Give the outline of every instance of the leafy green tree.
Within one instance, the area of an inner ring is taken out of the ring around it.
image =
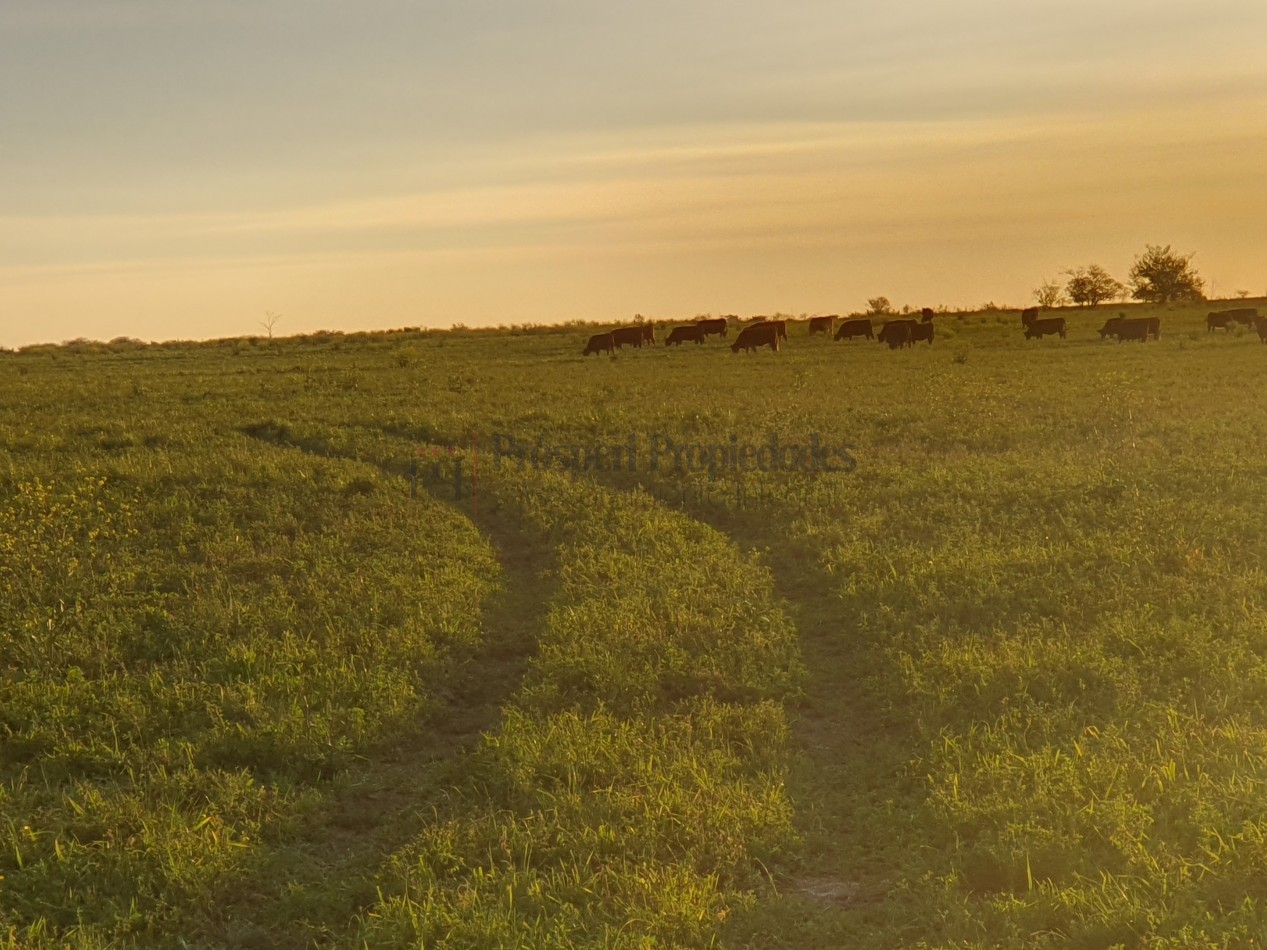
[[[1074,303],[1084,306],[1094,306],[1104,301],[1117,298],[1124,293],[1126,287],[1110,275],[1099,265],[1093,264],[1087,267],[1065,271],[1069,278],[1066,284],[1066,293]]]
[[[1172,252],[1170,245],[1146,245],[1145,253],[1136,259],[1129,276],[1133,298],[1150,303],[1162,304],[1175,300],[1203,300],[1204,280],[1198,276],[1191,263],[1195,253],[1180,255]]]

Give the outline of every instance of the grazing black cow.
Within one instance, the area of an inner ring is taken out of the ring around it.
[[[1065,317],[1051,317],[1050,318],[1032,319],[1025,324],[1025,330],[1024,334],[1026,339],[1041,338],[1046,335],[1059,335],[1062,339],[1066,338],[1067,331]]]
[[[768,345],[774,351],[778,352],[780,335],[778,325],[771,323],[759,323],[747,326],[741,330],[737,339],[731,347],[733,352],[738,352],[741,348],[753,353],[759,347]]]
[[[1130,340],[1138,340],[1146,343],[1150,332],[1149,320],[1145,317],[1135,319],[1122,319],[1117,330],[1118,343]]]
[[[1230,329],[1232,323],[1238,323],[1247,327],[1254,326],[1258,314],[1256,308],[1237,308],[1223,311],[1209,313],[1207,317],[1207,331],[1217,328]]]
[[[709,319],[697,321],[696,326],[700,327],[705,335],[719,335],[726,338],[728,335],[729,321],[724,317],[719,318]]]
[[[592,336],[589,340],[583,353],[583,356],[593,353],[597,354],[602,352],[606,352],[610,354],[614,352],[613,334],[609,332]]]
[[[1122,321],[1126,319],[1125,314],[1119,314],[1117,317],[1109,318],[1099,332],[1100,337],[1102,340],[1109,336],[1117,336],[1119,327]]]
[[[835,315],[810,318],[809,324],[809,334],[814,335],[819,333],[830,334],[832,330]]]
[[[869,339],[874,339],[873,326],[872,321],[868,318],[852,318],[844,321],[837,330],[834,340],[851,339],[855,337],[864,336]]]
[[[646,337],[645,329],[641,326],[619,328],[610,332],[616,348],[621,348],[627,344],[641,348]]]
[[[676,344],[680,346],[683,341],[692,341],[698,344],[704,343],[705,332],[702,326],[697,325],[675,327],[669,334],[664,345]]]
[[[930,321],[921,321],[920,323],[911,325],[911,341],[912,345],[916,342],[923,340],[928,342],[931,345],[934,335],[934,324]]]
[[[907,346],[913,346],[913,330],[917,325],[915,320],[889,320],[881,329],[878,335],[879,342],[888,344],[890,349],[897,349]]]

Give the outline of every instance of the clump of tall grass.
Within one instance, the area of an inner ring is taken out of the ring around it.
[[[436,503],[382,490],[374,471],[352,463],[242,445],[240,437],[194,454],[177,453],[144,475],[126,466],[31,473],[0,483],[0,925],[25,944],[44,934],[52,943],[167,939],[214,902],[216,890],[259,858],[286,820],[319,793],[324,781],[393,737],[423,728],[450,669],[481,640],[480,607],[497,568],[490,549],[461,516]]]

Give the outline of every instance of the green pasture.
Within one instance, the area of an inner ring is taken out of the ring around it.
[[[1102,342],[1095,330],[1126,306],[1067,311],[1068,339],[1025,340],[1017,311],[937,314],[935,342],[896,352],[869,340],[831,342],[792,320],[782,351],[733,354],[723,340],[581,357],[593,325],[345,334],[152,345],[80,342],[0,353],[0,943],[15,947],[1245,947],[1267,940],[1267,347],[1249,330],[1205,332],[1204,314],[1232,303],[1160,310],[1160,341]],[[743,470],[715,450],[772,445],[838,448],[841,470]],[[569,470],[569,452],[633,444],[632,463]],[[495,457],[508,443],[556,451],[550,466]]]

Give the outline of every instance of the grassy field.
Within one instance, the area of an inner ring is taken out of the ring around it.
[[[0,354],[0,939],[13,947],[225,946],[1238,947],[1267,944],[1267,350],[1251,331],[1205,332],[1204,307],[1163,309],[1159,342],[1103,343],[1095,332],[1113,307],[1068,312],[1069,339],[1024,340],[1016,311],[937,315],[936,342],[896,353],[870,341],[830,342],[793,321],[783,351],[734,354],[720,342],[581,357],[591,327],[424,331],[154,345],[80,343]],[[740,470],[727,451],[774,441],[793,471]],[[810,445],[837,449],[838,471],[808,471]],[[526,461],[494,458],[514,440]]]

